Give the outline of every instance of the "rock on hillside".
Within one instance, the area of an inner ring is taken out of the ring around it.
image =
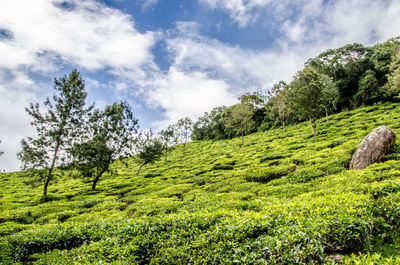
[[[392,131],[392,130],[385,126],[380,126],[367,135],[358,147],[356,151],[353,155],[350,165],[350,169],[362,169],[373,163],[380,162],[384,157],[390,148],[394,146],[396,137],[396,133]]]

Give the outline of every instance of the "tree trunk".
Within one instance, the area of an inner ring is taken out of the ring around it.
[[[93,181],[92,186],[92,190],[95,190],[96,186],[97,183],[104,172],[105,171],[101,171],[101,172],[97,174]]]
[[[284,134],[285,132],[285,119],[283,118],[281,118],[282,128]]]
[[[313,130],[313,134],[315,140],[316,138],[316,122],[311,118],[310,117],[310,122]]]
[[[329,122],[329,116],[328,111],[329,110],[325,109],[326,115],[326,122]]]
[[[45,202],[48,201],[47,191],[49,183],[51,179],[53,170],[54,170],[55,166],[56,159],[60,145],[60,140],[58,140],[56,144],[52,161],[51,166],[50,166],[48,174],[44,183],[43,198],[41,199]]]
[[[241,135],[241,143],[243,146],[244,139],[244,135],[242,130]]]
[[[45,202],[49,201],[48,200],[47,193],[48,186],[50,181],[50,173],[46,178],[45,182],[44,183],[43,198],[41,199]]]
[[[183,144],[183,158],[185,156],[186,142]]]
[[[146,164],[147,164],[145,161],[144,163],[140,165],[137,173],[137,177],[138,177],[142,167]]]
[[[167,156],[168,148],[166,145],[165,150],[165,162],[167,162]]]

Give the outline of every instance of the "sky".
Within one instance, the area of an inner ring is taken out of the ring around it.
[[[13,171],[18,170],[20,165],[16,157],[22,139],[36,134],[30,125],[31,119],[24,109],[31,103],[43,103],[46,97],[52,95],[54,78],[64,76],[76,68],[82,74],[88,93],[88,103],[95,102],[97,108],[101,108],[114,102],[127,101],[132,107],[142,129],[159,130],[183,117],[197,118],[214,107],[235,104],[239,96],[249,92],[267,93],[273,84],[281,80],[290,81],[297,71],[302,69],[305,61],[326,50],[357,42],[366,45],[372,45],[400,35],[400,0],[193,0],[187,1],[161,0],[0,0],[0,141],[0,149],[6,153],[0,158],[0,170]]]

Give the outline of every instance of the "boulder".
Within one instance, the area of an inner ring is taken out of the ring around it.
[[[358,147],[356,151],[353,155],[352,159],[350,163],[350,169],[363,169],[369,165],[377,162],[381,162],[385,155],[389,150],[390,148],[394,146],[396,137],[396,133],[392,131],[392,130],[385,126],[380,126],[367,135]]]

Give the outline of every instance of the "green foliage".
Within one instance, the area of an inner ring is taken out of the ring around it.
[[[43,200],[47,201],[47,188],[49,183],[54,177],[53,171],[56,166],[67,163],[68,155],[68,151],[81,133],[85,114],[92,108],[84,109],[87,94],[85,90],[84,82],[77,70],[73,70],[69,75],[54,80],[54,87],[55,93],[51,99],[47,98],[44,104],[47,108],[47,112],[43,115],[39,109],[39,103],[31,104],[26,110],[33,119],[31,125],[35,127],[38,137],[34,139],[30,137],[21,141],[22,149],[17,155],[23,164],[22,169],[31,171],[31,176],[39,176],[44,183]],[[46,169],[46,174],[41,171],[36,174],[36,170],[42,169]]]
[[[268,98],[257,92],[253,93],[247,93],[239,97],[240,104],[251,106],[253,114],[250,120],[255,124],[243,134],[247,134],[257,131],[264,131],[275,128],[281,124],[284,133],[286,124],[293,124],[299,121],[310,120],[313,128],[314,135],[316,135],[316,125],[315,120],[325,115],[328,123],[330,113],[349,110],[359,107],[384,102],[397,102],[399,98],[399,61],[400,42],[398,37],[368,48],[358,43],[346,45],[337,49],[330,49],[307,61],[304,69],[297,74],[291,82],[287,84],[281,80],[270,89]],[[239,125],[230,126],[226,123],[236,105],[215,108],[201,117],[194,124],[192,135],[192,140],[212,140],[229,139],[242,133],[237,129]]]
[[[365,105],[369,104],[376,101],[376,99],[377,99],[381,97],[380,93],[381,93],[378,88],[378,81],[375,76],[375,72],[371,70],[367,70],[363,77],[360,79],[359,84],[359,89],[355,96],[356,101],[360,104]]]
[[[178,142],[183,144],[183,156],[185,156],[186,146],[186,144],[190,136],[190,134],[193,124],[192,120],[188,117],[186,117],[178,120],[178,121],[175,125],[175,130],[176,128]]]
[[[283,177],[283,176],[287,175],[289,170],[285,168],[279,168],[270,167],[268,168],[263,168],[251,170],[251,171],[247,173],[245,179],[248,181],[252,181],[256,182],[265,183],[269,182],[272,180]]]
[[[253,106],[253,108],[260,108],[264,107],[266,100],[267,100],[265,96],[257,92],[253,92],[255,93],[247,93],[239,97],[239,102],[242,104],[247,104]]]
[[[165,151],[165,162],[167,162],[168,147],[174,144],[176,144],[178,139],[176,129],[174,126],[170,125],[169,127],[164,130],[161,130],[159,133],[160,139],[164,147]]]
[[[296,110],[296,115],[302,119],[309,119],[313,128],[314,138],[316,137],[316,121],[328,107],[332,101],[331,97],[333,96],[335,88],[333,82],[327,75],[320,73],[315,69],[311,67],[307,67],[301,72],[299,72],[291,84],[291,88],[288,93],[288,99],[292,109]]]
[[[290,176],[290,181],[293,183],[303,183],[308,182],[320,177],[324,176],[324,174],[321,170],[317,169],[300,169],[296,171]]]
[[[275,84],[271,90],[271,96],[269,102],[269,104],[271,107],[270,111],[275,115],[279,117],[282,127],[283,132],[285,132],[285,122],[288,117],[291,113],[291,110],[289,106],[288,97],[287,95],[289,90],[289,86],[283,81],[278,82],[280,83]]]
[[[135,148],[137,153],[135,157],[137,161],[138,161],[140,165],[138,170],[137,175],[138,176],[142,167],[145,165],[154,163],[159,160],[162,154],[163,145],[159,139],[154,137],[151,131],[147,131],[149,132],[140,133],[135,141]]]
[[[388,81],[387,86],[391,94],[394,94],[398,99],[400,92],[400,48],[398,48],[390,65],[390,70],[387,76]]]
[[[57,169],[56,173],[63,177],[57,178],[49,189],[52,195],[50,202],[41,202],[41,188],[23,184],[29,179],[19,172],[0,174],[0,263],[9,264],[27,263],[40,264],[231,264],[341,264],[368,264],[372,262],[384,264],[397,264],[399,255],[400,201],[398,147],[393,148],[385,161],[362,170],[350,170],[346,168],[356,147],[371,130],[384,124],[396,131],[400,129],[400,104],[382,104],[333,115],[329,124],[318,119],[320,134],[317,140],[307,138],[310,134],[307,122],[287,127],[284,135],[279,129],[247,135],[245,144],[239,148],[240,139],[189,142],[185,158],[180,148],[174,148],[169,153],[169,162],[155,161],[143,168],[143,174],[135,177],[137,169],[143,163],[136,157],[113,161],[109,168],[119,175],[104,174],[101,185],[93,192],[85,184],[85,178],[73,177],[77,172]]]
[[[95,190],[97,183],[103,174],[110,171],[109,167],[113,160],[117,159],[121,159],[132,155],[133,143],[133,134],[137,132],[138,120],[133,115],[130,107],[126,102],[122,102],[106,106],[105,111],[96,110],[89,114],[89,119],[86,125],[85,132],[81,137],[81,142],[75,144],[72,148],[71,153],[73,156],[73,166],[85,176],[93,179],[92,186],[92,190]]]
[[[251,106],[251,105],[243,103],[232,106],[233,107],[229,108],[228,113],[225,119],[225,126],[234,133],[240,133],[240,134],[242,138],[242,146],[243,144],[243,137],[245,133],[248,133],[254,128],[255,124],[253,118],[253,110]]]
[[[203,116],[198,119],[198,121],[193,124],[193,130],[191,136],[192,140],[218,140],[231,138],[232,136],[227,130],[225,126],[224,119],[224,113],[227,109],[227,107],[223,106],[221,107],[217,107],[211,110],[210,113],[206,112]]]

